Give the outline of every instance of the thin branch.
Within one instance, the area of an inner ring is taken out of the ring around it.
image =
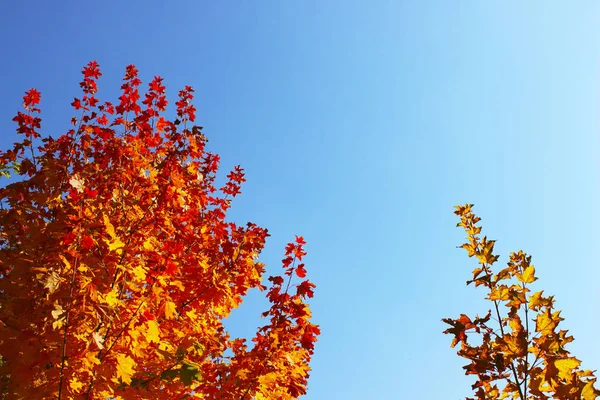
[[[524,388],[527,393],[528,387],[529,366],[528,359],[529,351],[528,348],[525,354],[525,361],[524,384]],[[525,332],[527,340],[527,344],[529,344],[529,327],[528,308],[528,304],[527,294],[525,297],[526,300],[525,305]],[[526,286],[524,282],[522,286],[524,290]]]
[[[519,396],[521,400],[526,400],[523,394],[523,392],[521,388],[521,384],[519,381],[516,369],[514,365],[514,363],[511,359],[510,368],[513,373],[513,377],[514,375],[515,382],[518,388]],[[502,319],[501,318],[497,300],[494,300],[494,303],[497,316],[500,321]],[[504,336],[504,332],[503,325],[504,324],[500,323],[500,329],[503,336]]]

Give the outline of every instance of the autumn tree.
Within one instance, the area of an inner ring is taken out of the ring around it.
[[[461,218],[458,225],[467,232],[467,242],[460,247],[467,250],[469,257],[477,257],[478,265],[473,272],[473,278],[466,283],[484,287],[487,292],[487,298],[494,306],[485,316],[472,318],[462,313],[458,319],[446,318],[442,320],[451,326],[444,333],[453,335],[451,348],[460,343],[458,355],[468,360],[468,364],[463,367],[468,375],[475,375],[476,381],[472,386],[477,400],[506,398],[539,400],[552,399],[577,400],[594,400],[600,393],[594,386],[596,379],[593,371],[579,369],[581,361],[571,355],[565,346],[574,339],[567,331],[559,328],[561,320],[560,311],[555,309],[553,296],[544,295],[543,291],[532,292],[530,285],[537,279],[530,255],[520,251],[511,253],[506,267],[494,273],[494,267],[499,258],[494,252],[494,240],[488,240],[486,236],[480,237],[481,228],[478,224],[480,218],[473,213],[471,204],[456,207],[455,214]],[[468,341],[468,335],[475,335],[477,344]]]
[[[156,76],[143,96],[138,89],[141,83],[135,66],[128,65],[118,102],[102,102],[97,98],[98,63],[92,62],[83,69],[82,96],[71,103],[78,115],[71,120],[72,128],[57,138],[40,136],[40,93],[33,88],[24,95],[23,110],[14,119],[22,139],[0,154],[0,170],[4,176],[14,175],[0,190],[0,324],[1,385],[7,398],[16,399],[177,399],[191,397],[206,399],[293,399],[305,393],[318,326],[312,324],[306,298],[313,296],[314,285],[305,279],[304,241],[300,236],[285,248],[282,276],[271,276],[264,282],[265,266],[257,260],[269,233],[251,222],[242,227],[226,220],[226,213],[245,180],[243,168],[236,166],[219,189],[215,182],[220,157],[205,150],[207,140],[195,122],[192,87],[183,88],[176,103],[176,118],[165,118],[167,102],[163,80]],[[242,338],[231,338],[222,323],[252,287],[264,291],[271,305],[263,314],[266,321],[249,344]]]

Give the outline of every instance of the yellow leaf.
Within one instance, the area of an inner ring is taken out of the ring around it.
[[[58,288],[60,286],[61,280],[59,275],[54,271],[52,271],[47,277],[44,283],[44,287],[48,289],[50,294],[54,293]]]
[[[509,325],[513,333],[517,333],[522,332],[524,328],[523,327],[522,322],[518,314],[515,314],[509,321]]]
[[[165,304],[165,317],[168,319],[175,319],[177,316],[177,309],[176,304],[168,300]]]
[[[164,289],[163,289],[157,285],[156,285],[151,288],[153,294],[158,297],[162,296],[164,292]],[[162,283],[161,280],[161,276],[159,275],[157,280]]]
[[[534,276],[535,274],[535,269],[533,265],[528,266],[521,275],[517,275],[518,280],[521,282],[526,283],[531,283],[538,279]]]
[[[260,376],[259,376],[258,380],[261,385],[265,385],[266,386],[277,383],[278,377],[276,373],[267,373],[267,374]]]
[[[171,286],[175,286],[182,291],[185,291],[185,287],[183,285],[181,281],[175,280],[176,281],[171,281],[170,284]]]
[[[120,301],[118,297],[118,295],[115,290],[113,290],[107,294],[104,299],[105,303],[111,307],[120,303]]]
[[[131,383],[131,377],[135,372],[134,368],[135,362],[132,358],[126,355],[122,354],[117,354],[117,377],[121,379],[124,383],[129,384]]]
[[[482,247],[480,251],[474,253],[482,264],[492,264],[498,260],[499,256],[493,254],[495,240],[489,240],[489,242],[485,236],[481,241],[481,247]],[[469,251],[469,256],[471,256],[471,251]],[[464,245],[469,246],[468,243]],[[472,244],[471,246],[475,247]]]
[[[70,382],[70,386],[73,391],[77,392],[83,387],[83,383],[79,382],[77,378],[75,376]]]
[[[144,249],[149,250],[153,250],[154,248],[153,242],[151,238],[147,238],[143,244]]]
[[[551,313],[549,309],[544,310],[546,311],[538,314],[536,318],[536,332],[540,332],[542,336],[552,334],[558,323],[563,319],[559,317],[560,311],[558,311]]]
[[[63,262],[67,268],[66,269],[65,271],[69,271],[71,269],[71,265],[69,261],[62,255],[59,255],[59,257]]]
[[[567,379],[571,377],[572,370],[578,368],[581,363],[579,360],[573,357],[561,359],[555,361],[554,363],[559,372],[558,373],[559,377],[563,379]]]
[[[160,341],[160,332],[158,324],[155,320],[150,320],[146,322],[147,330],[146,335],[146,339],[148,342],[152,342],[159,343]]]
[[[122,250],[119,249],[122,249],[125,245],[126,244],[119,239],[121,238],[115,237],[117,238],[111,241],[107,240],[104,241],[109,245],[109,251],[118,250],[117,253],[120,254],[121,254]]]
[[[57,303],[55,303],[55,307],[53,311],[51,313],[55,321],[53,323],[53,328],[56,329],[60,329],[63,325],[66,318],[66,313],[62,306]]]
[[[91,351],[86,353],[85,357],[83,359],[83,364],[87,370],[92,370],[95,366],[96,365],[100,364],[100,360],[97,357],[98,352],[96,351]]]
[[[165,277],[166,276],[160,275],[159,274],[156,278],[160,285],[163,286],[167,286],[167,281]]]
[[[508,300],[510,299],[510,295],[509,288],[505,285],[498,285],[496,286],[491,288],[490,294],[489,297],[490,300]]]
[[[136,329],[132,329],[129,331],[129,335],[131,338],[130,346],[132,353],[135,357],[145,357],[144,354],[148,346],[147,342],[139,340],[146,335],[146,327],[147,326],[143,325]]]
[[[143,267],[139,266],[136,266],[132,271],[134,276],[137,281],[145,281],[146,275],[146,271]]]
[[[237,376],[241,379],[246,379],[248,377],[249,373],[249,371],[247,370],[241,369],[237,371],[236,376]]]
[[[99,398],[104,399],[110,399],[115,398],[113,392],[108,390],[104,390],[99,392]]]
[[[125,245],[116,234],[114,227],[107,216],[103,215],[104,224],[107,232],[111,238],[111,240],[105,239],[104,240],[109,246],[110,251],[117,250],[117,254],[121,254],[122,252],[121,248],[125,246]]]
[[[197,171],[197,166],[194,164],[189,164],[187,167],[187,171],[191,174],[195,174]]]
[[[513,336],[508,334],[503,337],[503,340],[506,344],[505,354],[509,356],[522,357],[527,354],[527,343],[525,339],[524,341],[524,336]]]
[[[196,313],[192,308],[191,310],[186,312],[186,316],[192,320],[193,321],[195,321],[197,318],[198,317]]]
[[[108,217],[109,216],[103,215],[103,218],[107,233],[113,238],[116,236],[115,233],[114,227],[110,221]]]
[[[164,341],[159,344],[159,349],[163,351],[167,351],[170,352],[174,351],[174,347],[168,342],[167,342]]]
[[[589,381],[585,386],[582,391],[581,394],[581,399],[586,400],[595,400],[597,397],[597,392],[594,388],[593,385],[594,381]]]

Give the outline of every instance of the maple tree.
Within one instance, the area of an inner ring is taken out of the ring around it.
[[[458,319],[446,318],[442,321],[452,326],[443,333],[453,335],[451,348],[460,343],[459,356],[470,361],[464,368],[467,375],[475,375],[476,381],[472,386],[477,399],[502,399],[507,398],[541,400],[545,399],[590,400],[596,399],[600,393],[595,387],[596,378],[593,371],[579,369],[581,361],[571,355],[565,346],[574,339],[567,330],[559,329],[559,325],[562,320],[559,310],[554,310],[554,297],[544,295],[543,291],[532,292],[529,285],[537,280],[534,267],[531,263],[531,256],[521,251],[511,253],[506,267],[494,273],[492,268],[500,256],[494,254],[494,240],[488,240],[486,236],[480,237],[481,227],[477,224],[481,219],[472,212],[472,203],[456,207],[455,214],[461,218],[458,225],[467,232],[467,242],[460,246],[467,250],[469,257],[476,257],[479,265],[473,272],[473,279],[466,282],[485,287],[488,294],[486,299],[493,303],[493,308],[485,316],[472,318],[462,313]],[[479,346],[468,342],[468,335],[477,335]],[[498,386],[497,381],[505,382],[502,388]]]
[[[268,277],[270,287],[264,286],[265,265],[257,260],[269,233],[251,222],[241,227],[225,219],[233,198],[240,194],[245,172],[237,165],[219,189],[215,182],[220,157],[205,150],[206,139],[195,122],[192,87],[180,90],[173,121],[165,117],[167,101],[162,79],[155,76],[143,98],[136,67],[128,65],[118,103],[102,102],[96,97],[100,67],[93,61],[83,69],[82,96],[71,103],[80,115],[71,119],[72,128],[57,138],[40,136],[40,93],[33,88],[24,94],[24,110],[14,118],[22,139],[11,149],[0,152],[0,173],[18,177],[0,189],[0,354],[2,358],[0,386],[8,398],[173,399],[192,397],[207,399],[293,399],[305,393],[318,327],[310,322],[311,312],[305,300],[313,296],[314,285],[306,279],[304,241],[301,236],[286,246],[282,275]],[[244,338],[231,338],[222,323],[252,287],[265,292],[271,306],[263,315],[267,320],[249,344]]]

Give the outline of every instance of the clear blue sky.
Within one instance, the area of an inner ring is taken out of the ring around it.
[[[598,258],[600,130],[600,4],[596,1],[369,1],[327,0],[214,2],[198,1],[8,1],[0,5],[0,143],[4,149],[15,137],[12,117],[19,107],[23,92],[33,86],[41,90],[45,132],[55,136],[68,128],[73,97],[79,94],[80,68],[92,59],[101,64],[100,98],[115,99],[126,64],[137,64],[145,83],[154,75],[164,76],[171,99],[186,83],[196,87],[199,120],[226,170],[239,163],[247,170],[247,181],[231,215],[236,221],[252,221],[268,228],[272,235],[263,256],[271,272],[279,271],[283,247],[297,233],[307,239],[309,277],[318,285],[312,308],[323,333],[316,349],[307,399],[458,399],[470,394],[471,379],[464,377],[460,360],[450,348],[440,318],[488,311],[481,291],[463,286],[475,264],[459,246],[465,235],[455,227],[454,204],[472,202],[483,219],[485,233],[496,240],[504,262],[509,251],[522,248],[532,254],[540,279],[537,287],[554,294],[575,340],[570,349],[591,369],[600,369],[597,308],[600,301]],[[229,321],[233,333],[249,336],[261,322],[258,317],[265,305],[255,293]]]

